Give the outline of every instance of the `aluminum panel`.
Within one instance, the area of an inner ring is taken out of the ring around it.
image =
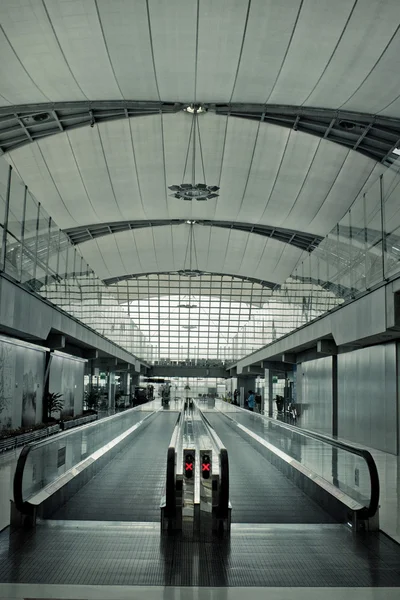
[[[397,434],[396,411],[397,396],[396,389],[396,347],[394,343],[365,348],[338,356],[338,433],[339,437],[387,452],[396,453],[397,449]]]
[[[328,434],[332,434],[332,357],[325,357],[316,360],[300,363],[297,368],[298,378],[300,413],[301,416],[300,423],[302,427]]]

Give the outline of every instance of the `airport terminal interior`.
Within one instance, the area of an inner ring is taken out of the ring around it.
[[[0,0],[0,599],[29,600],[174,600],[399,599],[400,587],[400,0]]]

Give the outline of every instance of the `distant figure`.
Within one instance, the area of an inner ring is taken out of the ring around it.
[[[252,390],[249,390],[249,395],[247,399],[247,401],[248,409],[253,412],[254,412],[255,402],[255,396]]]
[[[238,405],[238,399],[239,393],[238,389],[235,389],[234,392],[234,399],[233,403],[234,405]]]

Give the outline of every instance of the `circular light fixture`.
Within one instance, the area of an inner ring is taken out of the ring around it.
[[[203,183],[191,184],[181,183],[183,184],[169,186],[169,189],[174,192],[171,196],[176,198],[188,201],[196,200],[199,201],[204,201],[215,198],[219,196],[218,192],[220,188],[217,186],[209,186]]]

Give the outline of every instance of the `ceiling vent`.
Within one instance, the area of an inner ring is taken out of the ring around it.
[[[350,131],[356,128],[357,126],[358,125],[354,122],[346,120],[340,120],[338,124],[340,128],[341,128],[347,131]]]
[[[38,113],[36,114],[23,117],[22,120],[26,125],[31,125],[45,122],[46,121],[50,120],[50,116],[49,113],[44,112],[42,113]]]

